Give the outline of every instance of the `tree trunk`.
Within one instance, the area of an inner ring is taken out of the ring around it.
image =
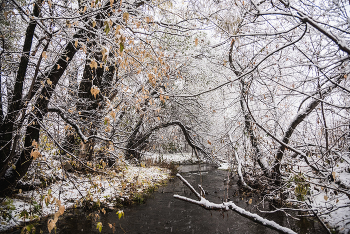
[[[0,135],[0,178],[4,175],[8,167],[8,163],[12,158],[10,157],[11,153],[12,141],[15,136],[13,133],[17,131],[14,129],[14,125],[20,111],[21,105],[24,80],[28,66],[29,60],[34,34],[35,29],[37,25],[37,21],[32,19],[30,21],[26,31],[22,54],[18,70],[15,84],[14,89],[14,95],[12,99],[8,102],[9,104],[7,114],[1,123],[0,130],[1,134]],[[38,17],[40,13],[39,5],[41,5],[41,1],[39,0],[34,4],[33,16]],[[0,117],[3,118],[3,116]]]
[[[307,106],[303,111],[299,111],[290,124],[288,128],[283,137],[282,142],[286,144],[289,144],[290,139],[294,131],[299,124],[315,109],[322,100],[317,98],[318,99],[314,98]],[[275,160],[274,171],[277,175],[277,179],[281,177],[281,163],[286,147],[285,145],[280,145],[279,150],[278,148]],[[321,96],[324,97],[332,91],[344,77],[345,76],[341,75],[337,78],[337,81],[329,86],[323,91]],[[308,96],[307,99],[309,98]]]
[[[252,148],[253,148],[254,152],[254,158],[258,163],[260,167],[263,171],[264,173],[267,177],[271,177],[271,170],[268,165],[264,157],[261,152],[258,141],[257,137],[255,135],[252,124],[252,119],[249,112],[247,110],[247,104],[245,100],[245,96],[247,92],[248,93],[245,81],[241,78],[241,94],[240,103],[242,112],[244,116],[245,124],[245,131],[248,133]]]
[[[248,94],[249,89],[242,76],[240,80],[241,85],[240,102],[241,110],[243,114],[245,123],[245,131],[249,134],[249,138],[253,149],[254,151],[254,158],[258,163],[260,167],[263,171],[264,173],[267,177],[271,177],[271,170],[267,163],[265,158],[261,153],[261,152],[258,141],[255,135],[252,124],[252,118],[249,113],[247,109],[247,104],[245,100],[245,96],[249,95]],[[233,60],[232,55],[233,51],[234,39],[231,43],[231,45],[229,53],[229,62],[231,69],[235,74],[237,76],[241,76],[242,72],[236,70],[235,66],[233,64]]]
[[[5,168],[6,172],[4,174],[0,179],[0,192],[10,192],[10,190],[16,183],[19,180],[25,175],[32,161],[30,154],[33,148],[32,143],[34,140],[39,143],[40,123],[48,111],[48,105],[54,90],[59,80],[68,66],[75,54],[77,50],[74,46],[72,42],[69,42],[61,56],[51,70],[46,74],[44,76],[51,80],[53,84],[49,85],[46,82],[44,87],[41,91],[41,96],[44,98],[39,98],[34,105],[37,109],[36,113],[32,112],[29,118],[30,123],[34,120],[33,124],[29,124],[26,129],[25,142],[24,148],[15,164],[15,168],[11,167],[9,168]],[[59,70],[57,64],[60,65]],[[11,133],[14,135],[17,133]],[[67,60],[66,58],[70,58]],[[34,114],[36,115],[34,118]]]

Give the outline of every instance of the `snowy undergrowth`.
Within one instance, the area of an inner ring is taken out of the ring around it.
[[[323,172],[323,175],[319,174],[315,174],[305,162],[304,160],[295,160],[292,164],[291,171],[294,171],[290,175],[289,181],[292,186],[289,188],[291,196],[286,200],[292,203],[301,205],[305,208],[312,208],[318,216],[326,225],[330,229],[339,233],[350,233],[350,202],[349,195],[350,181],[349,164],[344,160],[337,163],[333,168],[333,170],[329,169],[327,172]],[[317,157],[312,160],[317,160]]]
[[[350,233],[350,201],[349,196],[341,191],[343,191],[349,194],[350,185],[350,181],[349,164],[345,162],[339,162],[333,169],[333,175],[331,170],[327,173],[334,178],[334,180],[322,181],[318,179],[310,179],[310,196],[311,204],[312,208],[317,209],[320,217],[329,227],[336,230],[340,233]]]
[[[350,198],[349,194],[350,188],[350,169],[348,156],[342,155],[343,160],[339,160],[334,166],[322,174],[315,174],[303,159],[297,158],[290,162],[288,169],[284,171],[285,177],[284,176],[285,183],[283,183],[281,189],[273,189],[267,192],[266,199],[277,200],[281,199],[281,194],[284,194],[283,200],[287,203],[293,204],[293,207],[299,207],[310,211],[309,214],[313,216],[312,209],[330,230],[336,233],[350,233]],[[258,178],[253,176],[253,169],[250,165],[254,163],[248,158],[242,166],[245,173],[244,179],[250,184]],[[237,166],[234,161],[222,160],[221,166],[217,169],[230,170],[237,171]],[[315,157],[309,161],[316,161],[319,159]]]
[[[121,202],[130,200],[135,195],[140,194],[158,185],[170,177],[170,170],[153,166],[146,168],[143,164],[139,167],[131,165],[125,165],[116,170],[104,170],[108,174],[98,174],[92,175],[74,172],[72,173],[66,172],[60,167],[61,163],[57,160],[47,160],[39,166],[34,167],[28,174],[32,177],[31,181],[37,181],[40,174],[40,178],[51,178],[55,182],[45,188],[40,188],[30,191],[21,191],[10,198],[0,198],[2,202],[0,206],[2,216],[0,218],[0,231],[4,231],[40,218],[55,214],[59,208],[58,202],[67,209],[84,206],[87,204],[94,206],[102,206],[112,208]]]

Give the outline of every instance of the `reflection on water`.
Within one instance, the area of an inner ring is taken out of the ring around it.
[[[273,233],[277,232],[263,226],[255,223],[231,211],[226,212],[206,210],[198,206],[172,198],[174,194],[188,196],[195,198],[179,179],[175,178],[170,181],[167,186],[162,187],[148,198],[145,204],[135,205],[123,209],[125,216],[119,220],[116,211],[99,214],[100,218],[99,220],[103,225],[102,233],[115,233],[158,233],[160,234],[167,233],[250,233],[254,234]],[[224,201],[233,200],[237,205],[251,211],[254,207],[246,202],[252,197],[245,197],[239,193],[236,183],[228,183],[225,179],[228,175],[226,171],[217,170],[211,165],[203,164],[205,165],[184,165],[180,166],[180,172],[195,188],[200,183],[207,192],[206,198],[211,201],[218,203]],[[90,214],[79,209],[75,211],[75,214],[70,214],[59,220],[56,233],[60,234],[99,233],[96,227],[96,222],[86,218]],[[318,222],[308,219],[304,219],[298,222],[290,218],[286,218],[284,214],[279,212],[270,214],[259,214],[266,218],[273,220],[284,226],[289,227],[299,233],[325,233],[325,231]],[[47,234],[46,222],[36,230],[42,229]],[[269,207],[269,203],[265,203],[265,208]],[[115,228],[109,228],[110,223]],[[259,198],[253,198],[254,201]]]

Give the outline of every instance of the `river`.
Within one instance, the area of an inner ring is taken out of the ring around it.
[[[116,211],[111,211],[104,214],[100,213],[97,221],[92,220],[86,217],[92,212],[87,212],[81,209],[69,212],[63,218],[58,220],[56,234],[100,233],[96,228],[96,222],[101,222],[103,226],[102,233],[122,233],[141,234],[156,233],[160,234],[167,233],[196,233],[200,234],[207,233],[248,233],[252,234],[275,233],[279,233],[268,228],[253,222],[231,211],[226,212],[206,210],[196,205],[172,198],[174,194],[190,196],[190,192],[177,177],[170,180],[166,186],[162,186],[155,192],[142,204],[137,204],[122,208],[125,215],[119,220]],[[299,221],[293,219],[280,212],[265,214],[267,213],[260,214],[253,206],[262,199],[257,196],[247,195],[240,192],[236,182],[231,183],[227,183],[227,171],[219,170],[207,164],[202,165],[183,165],[179,168],[180,174],[192,184],[196,189],[198,184],[202,184],[207,193],[206,198],[213,202],[219,203],[228,199],[234,202],[239,206],[292,229],[299,233],[327,233],[316,219],[308,219],[304,218]],[[48,233],[46,223],[37,226],[37,234],[41,228],[45,233]],[[265,209],[271,208],[268,202],[264,202]],[[110,223],[115,228],[109,228]],[[252,198],[252,205],[248,202]],[[12,233],[21,233],[18,231]]]

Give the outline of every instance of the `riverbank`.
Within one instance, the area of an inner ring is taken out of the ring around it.
[[[37,181],[35,174],[41,173],[39,178],[53,178],[48,175],[55,175],[55,182],[44,188],[39,188],[29,191],[22,191],[19,188],[18,192],[10,197],[4,197],[0,198],[1,203],[0,208],[1,213],[0,220],[0,232],[14,229],[39,220],[44,217],[53,216],[58,218],[65,210],[79,207],[92,208],[98,208],[115,209],[124,203],[130,203],[134,200],[140,199],[145,193],[150,192],[170,178],[171,170],[167,168],[163,168],[156,166],[146,166],[143,162],[138,166],[127,164],[120,166],[116,169],[106,168],[103,173],[84,174],[77,171],[68,172],[60,167],[59,161],[45,161],[50,166],[48,170],[40,167],[30,173],[33,177],[33,182]]]
[[[212,170],[210,164],[199,163],[191,154],[174,154],[158,155],[154,154],[143,158],[141,162],[137,162],[133,165],[127,162],[119,163],[117,167],[104,168],[98,172],[87,175],[78,171],[67,172],[60,167],[61,163],[57,160],[46,162],[51,167],[41,171],[30,171],[34,183],[37,183],[35,173],[46,176],[55,175],[55,182],[45,188],[25,192],[21,191],[9,198],[2,198],[0,225],[0,232],[16,228],[44,217],[54,220],[68,209],[83,207],[94,211],[103,212],[113,209],[114,213],[119,212],[122,216],[122,211],[128,208],[122,204],[129,204],[133,202],[142,203],[145,194],[149,194],[171,177],[171,170],[154,165],[167,166],[177,164],[182,164],[179,168],[182,173],[189,173],[194,175],[201,171],[205,174]],[[349,209],[348,202],[349,198],[341,194],[335,194],[327,191],[335,182],[329,184],[326,188],[318,190],[315,183],[309,185],[308,201],[300,202],[293,195],[296,190],[293,179],[285,190],[290,195],[283,201],[298,206],[306,211],[311,209],[319,211],[318,215],[329,228],[336,232],[348,234],[349,226],[347,222]],[[209,180],[207,187],[216,187],[207,198],[214,202],[219,202],[226,199],[232,199],[243,207],[252,209],[253,205],[245,207],[245,203],[251,204],[251,197],[253,193],[242,192],[240,187],[237,183],[237,177],[231,181],[229,177],[230,173],[224,171],[232,168],[229,162],[224,162],[216,173],[220,174],[215,181]],[[279,200],[281,194],[275,194],[270,192],[264,196],[264,200]],[[333,205],[343,203],[340,208],[330,212],[326,209],[329,204]],[[182,193],[182,184],[177,184],[171,193],[171,197],[179,188]],[[261,203],[261,197],[255,197],[253,204]],[[340,177],[344,180],[346,178],[337,172],[336,179]],[[215,200],[218,194],[220,200]],[[48,224],[43,226],[47,230]],[[173,198],[168,197],[171,203]],[[43,169],[44,163],[39,168]],[[305,206],[308,202],[310,207]],[[298,166],[302,166],[300,161]]]

